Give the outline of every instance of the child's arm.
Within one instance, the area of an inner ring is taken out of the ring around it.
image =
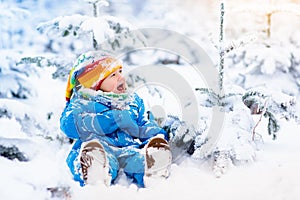
[[[73,111],[71,107],[70,101],[69,103],[68,101],[64,110],[61,115],[60,120],[60,127],[63,132],[64,132],[67,137],[74,139],[79,139],[79,135],[77,130],[75,121]]]
[[[142,139],[144,138],[147,139],[154,136],[159,134],[163,134],[165,139],[168,140],[168,135],[166,131],[160,127],[159,126],[155,120],[153,118],[149,117],[149,112],[148,114],[145,110],[145,107],[142,99],[138,97],[137,99],[138,101],[139,107],[138,118],[137,122],[139,127],[139,138]]]

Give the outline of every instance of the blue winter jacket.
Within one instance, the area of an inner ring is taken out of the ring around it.
[[[161,128],[157,124],[149,115],[145,110],[143,100],[134,92],[132,99],[129,103],[129,109],[119,110],[121,109],[111,109],[108,105],[92,100],[74,97],[67,104],[62,114],[60,121],[62,130],[69,138],[81,140],[83,142],[92,139],[97,138],[100,140],[104,141],[110,145],[117,147],[122,147],[131,146],[142,147],[144,142],[148,139],[158,134],[163,134],[167,139],[167,133]]]

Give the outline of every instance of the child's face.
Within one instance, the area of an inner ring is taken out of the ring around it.
[[[101,90],[105,92],[111,92],[119,94],[121,93],[125,93],[126,91],[126,84],[125,79],[122,74],[122,68],[120,68],[118,69],[112,73],[106,78],[105,78],[101,84],[100,89]]]

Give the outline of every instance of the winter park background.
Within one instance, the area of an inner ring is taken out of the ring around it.
[[[149,0],[145,1],[131,0],[89,1],[95,3],[95,10],[92,3],[84,0],[63,1],[51,0],[32,1],[28,0],[1,0],[0,5],[0,138],[0,199],[154,199],[255,199],[294,200],[299,199],[300,161],[299,108],[300,68],[300,0],[229,0],[223,2],[224,8],[222,15],[221,1],[174,0],[170,1]],[[68,72],[77,56],[87,50],[102,49],[116,52],[120,49],[125,49],[130,45],[136,46],[142,49],[123,55],[123,61],[128,68],[129,88],[134,89],[137,85],[142,84],[137,90],[146,100],[146,106],[155,113],[159,123],[169,114],[183,119],[190,119],[186,125],[192,130],[192,125],[198,133],[195,142],[195,151],[192,155],[182,154],[172,164],[170,177],[165,180],[155,180],[149,188],[138,188],[127,180],[125,176],[121,176],[115,185],[108,188],[101,185],[81,187],[73,181],[65,163],[71,144],[59,129],[59,117],[65,105],[64,94]],[[184,49],[185,55],[193,55],[198,50],[193,47],[201,47],[212,62],[218,74],[217,80],[225,93],[209,90],[204,82],[211,76],[200,76],[193,66],[193,62],[178,54],[159,48],[146,49],[147,36],[135,31],[143,28],[170,31],[180,40],[168,40],[170,35],[161,34],[154,42],[171,41],[179,50]],[[189,92],[174,90],[163,81],[156,85],[147,84],[147,78],[129,71],[150,64],[158,73],[162,67],[169,72],[175,72],[180,78],[173,81],[189,83]],[[214,146],[205,150],[211,140],[209,130],[216,128],[211,126],[215,110],[222,114],[224,123],[218,130]],[[195,46],[185,43],[186,39],[197,45]],[[196,108],[196,119],[191,109]],[[179,96],[182,92],[188,96]]]

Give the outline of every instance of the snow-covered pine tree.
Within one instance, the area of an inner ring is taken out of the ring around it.
[[[58,17],[52,20],[39,24],[37,30],[44,34],[46,34],[52,38],[59,37],[69,38],[69,42],[73,41],[71,52],[78,54],[92,50],[98,50],[112,52],[119,50],[126,50],[126,48],[141,47],[145,45],[143,35],[139,34],[132,25],[125,21],[112,16],[103,15],[99,16],[98,12],[101,7],[110,5],[107,1],[101,0],[90,0],[85,2],[92,4],[93,16],[75,14],[70,16]]]
[[[45,96],[41,98],[39,89],[35,86],[42,83],[41,79],[51,84],[52,77],[45,78],[49,72],[47,70],[31,65],[21,64],[17,64],[22,54],[13,52],[10,50],[2,50],[0,56],[1,60],[0,69],[0,78],[1,82],[0,87],[0,125],[6,127],[10,127],[9,129],[1,131],[0,136],[1,140],[0,145],[1,156],[11,159],[16,159],[19,161],[31,161],[32,155],[38,151],[37,149],[28,148],[28,146],[37,145],[35,140],[39,139],[64,143],[66,139],[57,130],[57,126],[55,126],[57,116],[53,114],[53,108],[51,104],[46,107],[37,107],[37,101],[43,102]]]
[[[226,113],[224,128],[214,149],[210,152],[204,155],[202,149],[205,144],[209,139],[203,140],[203,134],[197,137],[195,141],[195,151],[192,157],[199,159],[213,159],[213,171],[217,177],[222,175],[232,163],[239,163],[250,162],[255,159],[256,143],[259,142],[255,130],[260,121],[255,122],[252,114],[260,114],[266,117],[268,121],[267,126],[267,131],[275,139],[280,127],[280,122],[279,118],[292,119],[298,118],[295,112],[295,101],[293,97],[280,92],[275,94],[274,91],[266,93],[266,90],[259,92],[254,89],[239,86],[246,86],[238,84],[245,81],[248,77],[241,76],[244,79],[235,79],[236,83],[229,80],[233,77],[225,81],[226,85],[224,85],[224,75],[228,73],[234,72],[236,62],[228,63],[224,56],[231,58],[229,53],[237,47],[241,47],[253,40],[253,36],[246,38],[245,42],[233,43],[228,47],[224,47],[223,24],[224,20],[224,2],[221,2],[220,17],[220,45],[215,45],[219,51],[219,90],[224,89],[225,93],[213,91],[206,88],[196,88],[200,93],[200,105],[206,107],[212,107],[216,106],[220,107],[222,111]],[[245,49],[249,52],[249,44]],[[254,52],[258,49],[252,49]],[[251,79],[254,83],[258,83]],[[225,63],[227,64],[225,69]],[[240,72],[245,70],[239,70]]]
[[[28,151],[23,151],[30,140],[26,138],[30,135],[35,135],[32,130],[40,129],[36,119],[30,111],[30,107],[27,102],[36,97],[37,93],[30,78],[31,74],[36,74],[36,70],[32,68],[22,67],[18,67],[16,64],[17,60],[21,57],[21,53],[18,47],[26,44],[27,39],[25,38],[26,30],[22,24],[14,23],[17,20],[25,20],[30,15],[29,11],[18,6],[20,4],[12,4],[8,2],[1,2],[0,7],[3,12],[0,13],[1,26],[0,29],[0,81],[0,123],[2,127],[14,127],[13,131],[6,130],[2,130],[0,134],[0,152],[3,157],[13,160],[23,161],[27,161],[31,158],[27,155]]]
[[[285,15],[287,20],[292,17],[299,18],[299,7],[297,4],[269,1],[258,9],[248,5],[235,9],[237,11],[249,12],[253,14],[265,16],[266,29],[258,29],[258,43],[251,44],[247,49],[243,49],[228,56],[228,66],[231,67],[231,79],[238,85],[248,90],[243,97],[246,101],[247,106],[251,109],[260,106],[265,111],[263,114],[268,121],[268,132],[274,139],[278,137],[276,133],[280,130],[280,121],[284,119],[288,120],[293,119],[298,122],[299,109],[296,104],[296,100],[299,100],[299,55],[299,45],[295,40],[295,36],[300,31],[295,28],[290,28],[295,26],[287,26],[287,23],[280,24],[276,15]],[[277,32],[285,32],[284,37],[278,36]],[[295,24],[298,22],[291,19],[290,22]],[[262,36],[260,33],[268,33]],[[268,106],[263,107],[264,103]],[[259,27],[259,24],[253,27]]]

